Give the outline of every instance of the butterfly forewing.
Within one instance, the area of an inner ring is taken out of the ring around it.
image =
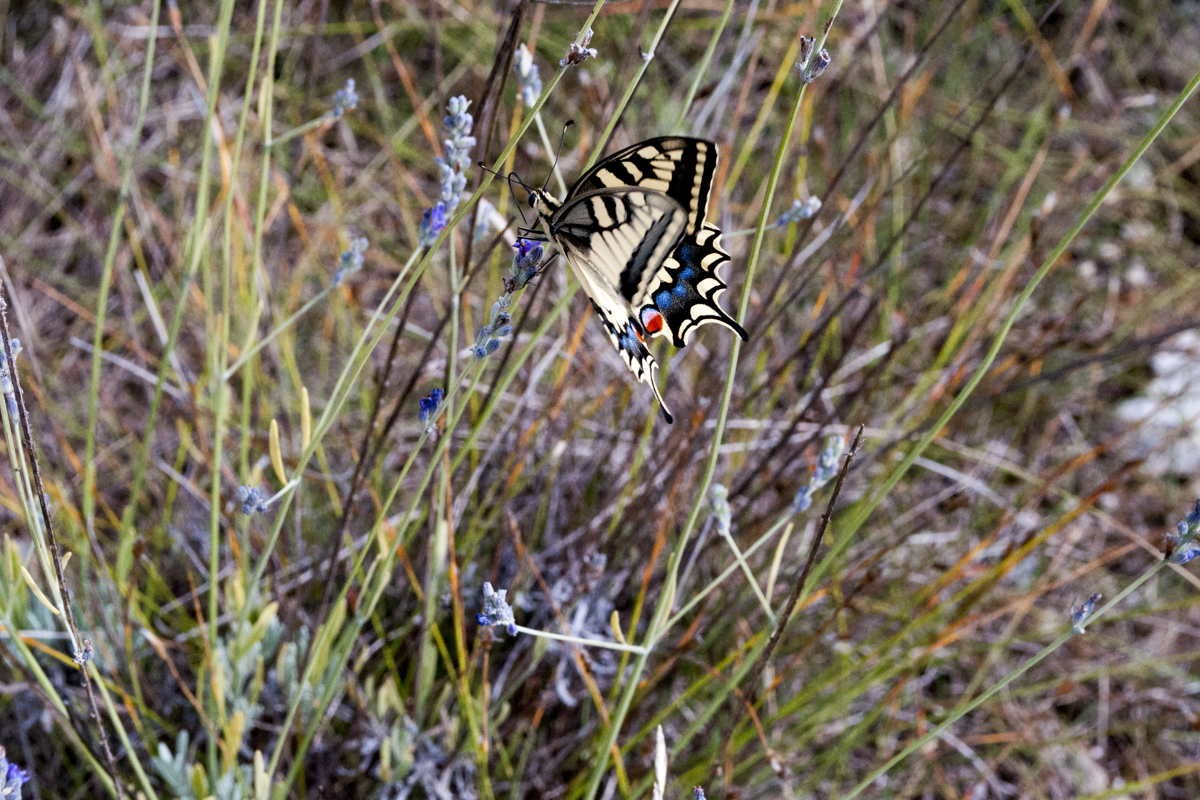
[[[669,332],[674,346],[685,346],[699,326],[710,323],[724,325],[745,340],[747,333],[718,303],[718,298],[727,287],[716,269],[730,258],[721,247],[718,229],[705,222],[708,198],[717,164],[717,148],[712,142],[688,137],[658,137],[628,147],[604,158],[580,178],[572,189],[571,196],[607,187],[630,186],[664,192],[688,212],[686,232],[668,257],[639,279],[635,292],[631,283],[622,283],[622,293],[641,318],[653,311],[662,316],[664,333]]]
[[[636,187],[665,193],[688,212],[687,233],[697,234],[705,220],[708,199],[717,163],[717,150],[713,142],[687,137],[657,137],[625,148],[604,158],[582,175],[572,188],[568,199],[596,190],[619,187]]]

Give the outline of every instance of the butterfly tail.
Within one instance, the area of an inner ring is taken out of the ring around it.
[[[657,374],[658,369],[656,363],[650,370],[648,382],[659,405],[663,417],[668,424],[673,424],[674,418],[667,405],[664,400],[658,385]]]

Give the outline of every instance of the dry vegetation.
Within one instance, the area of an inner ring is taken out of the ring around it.
[[[191,797],[574,798],[650,796],[656,726],[670,753],[666,797],[753,798],[1193,798],[1200,795],[1200,579],[1181,564],[1192,545],[1166,537],[1200,494],[1200,273],[1200,106],[1190,97],[1200,69],[1200,8],[1191,2],[792,2],[781,0],[610,1],[593,20],[595,57],[560,69],[559,60],[587,26],[591,5],[474,0],[364,3],[0,4],[0,261],[21,396],[6,386],[0,593],[0,746],[30,774],[25,797]],[[733,254],[725,306],[745,309],[746,345],[712,326],[684,351],[662,348],[664,390],[678,421],[664,425],[645,386],[633,383],[561,261],[511,296],[512,330],[481,334],[510,273],[518,215],[506,185],[471,166],[462,201],[439,236],[421,217],[438,200],[445,106],[457,94],[472,100],[476,159],[542,183],[565,120],[574,118],[558,163],[568,181],[598,152],[672,131],[715,139],[723,156],[711,213]],[[526,629],[633,645],[632,653],[478,625],[485,581],[506,590]],[[798,39],[829,22],[830,70],[805,87]],[[528,42],[546,91],[523,99],[512,58]],[[1085,635],[1071,634],[1071,605],[1103,594]],[[44,516],[22,433],[21,397],[48,504]],[[823,528],[843,454],[860,425],[863,435]],[[823,201],[816,217],[775,224],[795,199]],[[417,402],[438,387],[446,399],[425,425]],[[79,639],[69,633],[54,563],[60,564]]]

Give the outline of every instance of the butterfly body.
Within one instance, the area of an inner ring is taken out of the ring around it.
[[[747,332],[717,304],[726,285],[716,271],[730,256],[720,247],[720,230],[704,220],[717,160],[715,143],[686,137],[661,137],[636,144],[604,158],[580,177],[561,201],[543,190],[532,189],[530,200],[548,236],[560,249],[590,299],[613,344],[637,380],[650,385],[667,421],[673,420],[656,382],[657,363],[645,344],[651,335],[669,335],[674,346],[684,347],[699,326],[709,323],[721,324],[745,340]]]

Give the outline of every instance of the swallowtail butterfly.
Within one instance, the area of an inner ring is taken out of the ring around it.
[[[634,144],[604,158],[582,175],[561,200],[540,189],[531,189],[530,200],[551,240],[559,247],[600,317],[609,338],[637,380],[650,385],[668,423],[673,421],[656,381],[658,365],[646,344],[653,335],[669,335],[674,347],[686,346],[698,327],[712,322],[725,326],[746,341],[747,333],[717,302],[727,286],[716,271],[730,257],[721,247],[719,229],[704,220],[717,162],[716,143],[689,137],[658,137]]]

